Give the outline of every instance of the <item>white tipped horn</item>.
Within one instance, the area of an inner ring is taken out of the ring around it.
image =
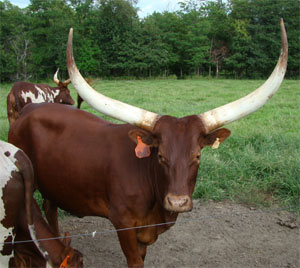
[[[59,68],[58,68],[54,75],[54,78],[53,79],[56,84],[59,85],[59,81],[60,82],[58,78],[57,77],[59,70]]]
[[[69,34],[67,48],[67,65],[70,78],[73,85],[79,95],[91,106],[98,111],[102,113],[115,118],[122,121],[135,125],[148,130],[152,130],[155,124],[159,117],[159,115],[116,100],[109,98],[94,90],[86,81],[81,75],[75,63],[73,56],[72,42],[73,36],[73,30],[71,27]]]
[[[286,72],[287,67],[288,53],[288,44],[286,32],[284,24],[283,19],[281,19],[281,31],[282,47],[280,56],[276,66],[272,73],[265,83],[257,89],[248,95],[240,99],[209,111],[199,115],[205,126],[208,133],[222,126],[230,123],[248,115],[254,112],[264,105],[275,93],[279,88],[282,82]]]

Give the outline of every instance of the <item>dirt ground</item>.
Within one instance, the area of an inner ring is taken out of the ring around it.
[[[267,268],[300,268],[300,219],[293,214],[283,211],[272,211],[274,208],[268,212],[230,203],[216,203],[212,202],[204,203],[194,200],[194,209],[188,213],[180,214],[176,223],[170,230],[159,236],[158,240],[152,245],[148,247],[145,263],[145,267],[156,267],[160,268],[183,267],[192,268],[196,267],[219,268],[252,268],[256,267]],[[84,253],[84,265],[89,268],[112,267],[127,267],[125,258],[122,252],[115,232],[106,232],[114,228],[108,220],[97,217],[87,217],[83,218],[67,217],[60,221],[61,231],[69,231],[71,235],[86,234],[96,231],[106,233],[84,236],[72,237],[72,246]]]

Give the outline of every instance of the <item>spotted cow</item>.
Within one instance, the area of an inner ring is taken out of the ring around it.
[[[33,170],[31,162],[24,152],[11,144],[0,141],[0,237],[0,267],[57,267],[65,261],[69,267],[82,267],[83,265],[81,253],[75,250],[70,247],[71,238],[66,238],[62,241],[56,239],[52,240],[39,241],[40,239],[49,238],[54,238],[54,235],[46,222],[43,218],[40,210],[33,197],[34,181]],[[18,243],[19,241],[33,240],[35,242]]]
[[[70,80],[67,80],[63,82],[59,81],[57,77],[58,69],[54,76],[54,81],[57,85],[57,87],[52,87],[48,85],[44,84],[35,84],[27,82],[21,81],[15,83],[9,93],[7,97],[7,108],[8,118],[10,125],[18,118],[21,111],[24,106],[29,103],[41,103],[45,102],[52,103],[57,103],[73,105],[75,103],[70,94],[68,87]]]

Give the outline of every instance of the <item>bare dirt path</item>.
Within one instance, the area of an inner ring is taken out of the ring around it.
[[[300,219],[285,211],[267,212],[260,210],[254,210],[241,205],[233,204],[228,202],[222,203],[202,203],[194,200],[194,208],[192,212],[181,214],[176,224],[168,231],[160,236],[154,244],[148,247],[147,255],[145,261],[145,267],[174,268],[184,267],[191,268],[197,267],[218,268],[252,268],[256,267],[267,268],[300,268]],[[94,238],[92,236],[76,237],[72,238],[72,246],[84,253],[84,265],[89,268],[108,267],[127,267],[125,258],[121,250],[116,232],[105,234],[96,234]],[[95,217],[76,218],[72,217],[67,217],[60,221],[61,231],[69,231],[71,235],[87,233],[98,232],[114,228],[107,219]]]

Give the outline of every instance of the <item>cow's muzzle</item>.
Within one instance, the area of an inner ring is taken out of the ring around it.
[[[165,197],[164,204],[164,208],[169,211],[173,212],[177,212],[181,213],[182,212],[191,211],[193,207],[192,199],[187,195],[178,195],[170,194],[170,193]]]

